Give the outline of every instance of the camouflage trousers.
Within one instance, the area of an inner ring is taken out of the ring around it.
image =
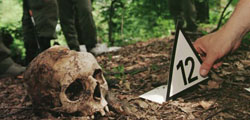
[[[28,63],[40,52],[50,47],[50,40],[56,38],[56,31],[55,31],[58,19],[58,9],[57,0],[23,0],[23,9],[22,26],[23,30],[24,42],[26,50],[26,63]],[[30,11],[32,11],[32,15],[34,19],[34,24],[31,19]],[[40,48],[39,50],[38,46],[39,44]]]
[[[190,29],[192,30],[196,30],[197,26],[195,22],[197,14],[196,11],[194,3],[194,0],[169,0],[169,4],[170,12],[173,17],[176,23],[178,21],[181,27],[182,26],[184,28]]]
[[[60,23],[62,27],[63,32],[69,47],[71,49],[79,51],[79,44],[85,44],[88,51],[94,47],[97,42],[97,35],[95,23],[93,19],[92,13],[92,9],[90,0],[58,0],[59,12]]]
[[[5,46],[3,42],[1,32],[0,35],[0,73],[5,72],[1,70],[6,70],[12,63],[9,61],[5,61],[6,58],[10,57],[10,55],[11,51]]]

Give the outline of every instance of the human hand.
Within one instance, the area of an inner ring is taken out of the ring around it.
[[[241,42],[241,38],[236,37],[232,34],[230,34],[226,33],[226,30],[223,30],[223,29],[216,32],[209,34],[197,39],[194,43],[194,46],[197,52],[201,55],[201,60],[202,58],[203,62],[200,68],[200,75],[203,76],[207,76],[208,73],[212,67],[216,69],[217,68],[222,65],[222,63],[221,59],[229,53],[233,52],[234,51],[239,47]]]

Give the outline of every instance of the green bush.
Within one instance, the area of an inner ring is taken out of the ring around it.
[[[11,55],[15,57],[18,56],[20,56],[23,60],[25,56],[25,51],[24,44],[22,40],[21,24],[22,12],[22,7],[21,0],[3,0],[1,1],[0,2],[0,28],[1,32],[9,33],[12,37],[14,40],[12,45],[10,46],[12,53]]]

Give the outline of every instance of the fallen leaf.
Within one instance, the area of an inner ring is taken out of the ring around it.
[[[228,71],[227,71],[223,70],[222,73],[224,75],[229,75],[233,73]]]
[[[235,80],[238,81],[244,82],[246,79],[244,76],[235,76]]]
[[[200,101],[199,103],[202,107],[202,108],[206,109],[206,110],[210,108],[214,103],[213,101]]]
[[[213,72],[212,71],[211,77],[212,79],[220,83],[221,83],[225,80],[224,79],[220,77],[220,76]],[[230,74],[231,74],[231,73],[230,72]]]
[[[246,54],[247,58],[249,58],[250,60],[250,52],[247,52]]]
[[[176,99],[180,102],[184,102],[184,99],[182,98],[178,98]]]
[[[131,90],[130,86],[130,82],[126,81],[124,84],[126,89],[129,90]]]
[[[249,100],[250,100],[250,96],[242,93],[238,95],[240,95],[241,96]]]
[[[241,60],[242,64],[244,64],[245,67],[250,67],[250,60]]]
[[[239,70],[245,70],[244,67],[244,65],[240,62],[238,60],[235,64]]]
[[[154,111],[161,107],[162,107],[162,105],[151,102],[147,103],[149,104],[151,110],[152,109]]]
[[[156,116],[147,116],[147,119],[152,120],[158,120]]]
[[[145,109],[149,107],[149,105],[145,102],[140,100],[136,100],[135,103],[136,104],[140,107]]]
[[[124,109],[126,112],[127,113],[134,114],[139,110],[133,105],[126,105],[128,106],[124,107]]]
[[[231,115],[228,113],[227,113],[221,112],[223,113],[219,113],[219,115],[226,119],[238,119],[232,115]]]
[[[186,113],[193,113],[191,112],[196,111],[191,107],[181,107],[181,110]]]
[[[225,62],[226,63],[221,64],[225,66],[230,66],[230,64]]]
[[[220,83],[215,81],[210,80],[209,82],[208,80],[208,84],[207,88],[210,89],[216,89],[220,88]]]
[[[207,89],[207,86],[205,85],[199,84],[199,86],[201,89],[199,90],[203,90]]]
[[[191,120],[195,120],[195,116],[191,113],[190,113],[187,118],[187,119]]]

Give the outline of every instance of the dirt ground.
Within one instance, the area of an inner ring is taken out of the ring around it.
[[[243,44],[240,49],[233,54],[225,58],[222,67],[212,72],[211,76],[211,80],[207,81],[196,88],[185,92],[178,99],[166,101],[162,104],[158,104],[138,97],[140,95],[154,88],[167,83],[168,79],[171,53],[173,42],[173,38],[159,38],[155,39],[152,39],[146,42],[139,42],[135,44],[127,46],[116,52],[107,53],[96,56],[99,63],[103,68],[105,75],[105,77],[109,84],[109,88],[114,100],[110,106],[110,112],[104,116],[96,115],[93,119],[112,120],[145,120],[172,120],[201,119],[218,120],[239,119],[250,120],[250,92],[244,89],[250,87],[250,47]],[[31,107],[31,101],[27,96],[23,83],[24,83],[22,75],[17,77],[0,78],[0,119],[74,119],[91,119],[88,117],[73,116],[61,114],[55,116],[49,112],[40,116],[34,113]],[[124,111],[120,111],[115,108],[120,105]]]

